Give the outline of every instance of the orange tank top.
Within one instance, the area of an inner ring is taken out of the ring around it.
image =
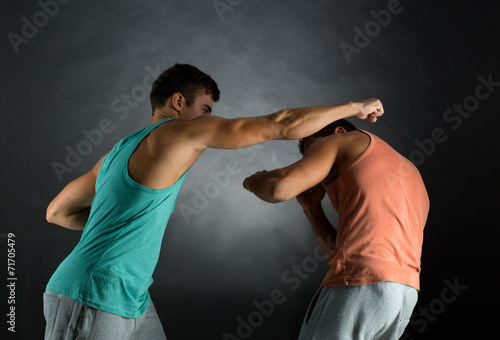
[[[330,269],[322,283],[323,286],[361,285],[385,281],[392,281],[408,285],[419,289],[420,262],[423,238],[423,232],[429,209],[429,199],[421,175],[415,166],[375,135],[361,130],[372,139],[366,150],[336,179],[324,187],[339,217],[335,249],[328,259]]]

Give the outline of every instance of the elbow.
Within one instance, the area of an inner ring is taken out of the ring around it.
[[[46,212],[46,221],[49,223],[54,223],[54,214],[49,207]]]
[[[46,213],[46,221],[49,223],[53,224],[57,224],[56,219],[57,221],[57,214],[56,209],[53,202],[51,202],[47,208]]]

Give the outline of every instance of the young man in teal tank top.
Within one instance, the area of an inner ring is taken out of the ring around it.
[[[163,233],[176,202],[178,192],[190,167],[206,148],[237,149],[276,139],[286,140],[303,138],[319,130],[333,121],[352,116],[374,122],[384,113],[380,100],[372,99],[326,107],[286,109],[268,115],[248,118],[227,119],[211,116],[213,102],[219,101],[219,89],[212,78],[191,65],[177,64],[161,74],[153,84],[150,96],[153,112],[150,125],[118,142],[113,149],[99,160],[92,170],[71,182],[56,196],[47,209],[47,221],[72,230],[83,230],[81,239],[73,251],[60,265],[48,283],[44,297],[44,313],[47,323],[45,339],[106,339],[166,339],[165,334],[148,293],[159,254]]]

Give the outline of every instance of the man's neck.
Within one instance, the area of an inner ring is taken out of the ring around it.
[[[164,111],[156,110],[158,111],[155,111],[152,119],[149,125],[151,125],[161,121],[165,119],[172,118],[179,118],[179,116],[177,112],[171,112],[166,110]]]

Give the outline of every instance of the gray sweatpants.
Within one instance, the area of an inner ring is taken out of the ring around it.
[[[89,339],[94,340],[166,340],[165,334],[152,301],[146,311],[139,317],[135,319],[126,318],[90,307],[64,295],[46,290],[43,297],[44,307],[44,314],[46,322],[45,340],[67,340],[72,339],[85,340]]]
[[[321,287],[313,298],[308,309],[300,331],[299,340],[396,340],[400,338],[408,323],[418,298],[417,290],[413,287],[389,281],[357,286]]]

